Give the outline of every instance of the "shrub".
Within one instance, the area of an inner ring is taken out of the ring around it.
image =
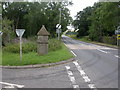
[[[109,36],[104,36],[102,39],[103,43],[109,44],[116,45],[117,41],[116,43],[117,39],[116,41],[116,36],[113,36],[109,37],[111,36],[107,37]]]
[[[28,43],[23,43],[22,46],[22,52],[24,53],[33,52],[31,51],[36,51],[37,47],[36,43],[30,42],[26,42]],[[2,49],[8,52],[17,53],[19,53],[20,49],[19,45],[20,46],[17,42],[17,44],[9,44],[5,47]]]
[[[49,42],[49,51],[55,51],[61,49],[62,47],[61,41],[59,41],[55,39],[50,39]]]
[[[23,43],[22,46],[22,51],[23,53],[36,52],[37,50],[37,43],[33,42],[26,42],[28,43]],[[61,49],[62,47],[61,41],[55,40],[57,39],[50,39],[49,41],[49,45],[48,49],[49,47],[49,51],[55,51]],[[4,47],[3,50],[4,50],[8,52],[15,53],[19,53],[20,51],[19,43],[15,43],[13,44],[6,44],[8,45]]]

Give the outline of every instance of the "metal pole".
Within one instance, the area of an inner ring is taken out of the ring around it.
[[[60,40],[60,33],[58,31],[58,40]]]
[[[117,39],[117,47],[118,45],[118,37]]]
[[[20,35],[20,61],[22,61],[22,37]]]

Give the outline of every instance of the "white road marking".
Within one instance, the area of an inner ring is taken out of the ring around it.
[[[77,61],[72,62],[77,66],[79,65],[77,62]]]
[[[79,86],[77,85],[73,85],[73,88],[79,88]]]
[[[109,52],[104,51],[100,49],[96,49],[99,51],[107,54]]]
[[[79,71],[81,75],[81,76],[85,75],[85,74],[84,70],[79,70]]]
[[[3,88],[16,88],[13,86],[6,86]]]
[[[68,46],[64,43],[66,47]]]
[[[5,82],[0,82],[0,84],[8,85],[9,86],[14,87],[15,86],[19,88],[23,88],[25,86],[23,85],[13,84]]]
[[[75,77],[71,76],[68,75],[69,78],[72,83],[72,84],[76,84],[76,82]]]
[[[73,53],[74,56],[78,56],[72,51],[70,52]]]
[[[89,84],[87,85],[91,88],[96,88],[94,84]]]
[[[115,57],[120,58],[118,55],[115,55]]]
[[[78,63],[77,60],[73,62],[77,68],[80,73],[80,74],[84,80],[84,81],[88,83],[88,87],[92,89],[93,88],[95,88],[97,90],[94,84],[92,84],[90,79],[86,74],[85,72]]]
[[[68,75],[73,75],[72,71],[67,71]]]
[[[88,76],[83,76],[83,78],[85,81],[86,82],[90,82],[91,81]]]
[[[79,87],[76,83],[75,77],[73,75],[72,71],[70,71],[70,66],[65,66],[68,74],[68,76],[73,85],[73,88],[79,88]]]
[[[65,66],[67,70],[70,69],[70,66]]]

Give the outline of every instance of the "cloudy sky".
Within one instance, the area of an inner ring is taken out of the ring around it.
[[[98,2],[98,0],[72,0],[73,4],[73,5],[68,7],[70,10],[71,15],[73,18],[74,19],[76,18],[74,17],[77,13],[77,12],[81,11],[88,6],[94,6],[92,5],[96,2]],[[69,1],[70,1],[71,0],[69,0]]]

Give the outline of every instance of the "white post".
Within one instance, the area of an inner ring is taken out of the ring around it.
[[[22,37],[20,35],[20,61],[22,61]]]
[[[18,36],[20,40],[20,61],[22,61],[22,37],[25,31],[24,29],[16,29],[16,33]]]

